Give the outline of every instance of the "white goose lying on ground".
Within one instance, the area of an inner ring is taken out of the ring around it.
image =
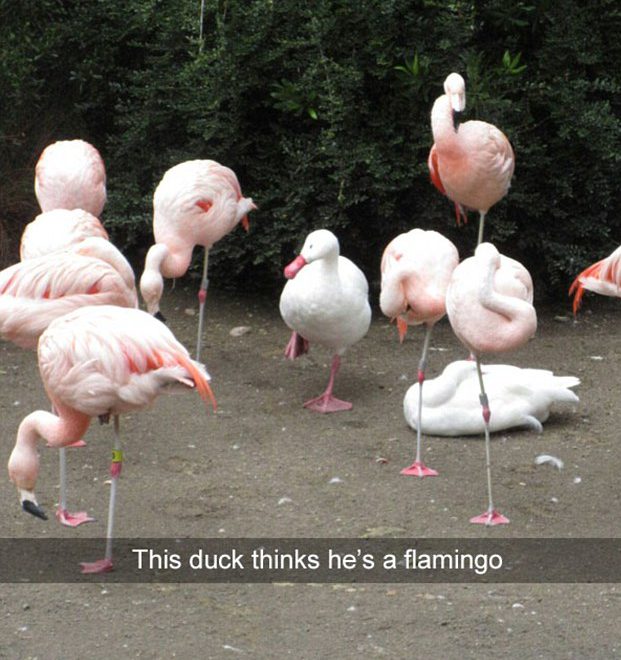
[[[306,352],[309,344],[316,342],[332,350],[333,357],[328,385],[324,393],[318,397],[306,402],[304,406],[317,412],[325,413],[351,409],[352,403],[336,399],[332,394],[335,377],[340,365],[340,359],[346,349],[364,337],[370,325],[371,311],[368,299],[368,283],[362,271],[348,259],[339,255],[339,244],[337,238],[329,230],[322,229],[309,233],[299,256],[285,268],[284,273],[288,280],[280,297],[280,314],[293,333],[285,351],[285,357],[293,359]]]
[[[482,365],[490,409],[494,411],[491,416],[489,425],[492,432],[504,430],[514,427],[526,426],[538,432],[542,432],[542,423],[548,419],[551,406],[556,403],[578,403],[578,397],[570,388],[577,386],[581,381],[573,376],[560,377],[547,370],[521,368],[510,365]],[[479,434],[484,431],[484,423],[478,407],[480,390],[475,361],[460,360],[450,363],[437,378],[425,382],[425,391],[422,414],[422,433],[440,436],[455,436]],[[417,429],[418,382],[409,388],[404,399],[404,415],[409,426]]]

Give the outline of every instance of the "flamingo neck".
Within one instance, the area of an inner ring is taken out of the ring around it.
[[[446,94],[437,98],[433,106],[431,114],[431,123],[433,136],[437,148],[441,151],[448,149],[456,149],[459,144],[459,135],[454,126],[453,115],[453,111],[451,107],[449,98]]]
[[[37,445],[40,440],[45,440],[49,446],[56,447],[66,446],[81,439],[86,432],[90,423],[90,417],[68,408],[61,406],[56,407],[60,409],[58,415],[42,410],[32,412],[23,419],[18,429],[16,443],[9,459],[8,467],[10,478],[20,490],[33,490],[38,476],[39,464]]]
[[[380,307],[384,315],[392,319],[396,318],[399,314],[403,313],[407,307],[407,302],[403,288],[403,280],[405,276],[405,272],[399,267],[398,262],[393,264],[385,274],[383,278],[380,295]]]
[[[495,274],[500,265],[500,260],[497,254],[495,256],[485,257],[482,261],[483,275],[478,295],[479,301],[482,306],[507,318],[508,320],[513,321],[524,318],[530,318],[532,315],[532,305],[525,300],[512,296],[508,296],[498,292],[494,288],[495,278]]]

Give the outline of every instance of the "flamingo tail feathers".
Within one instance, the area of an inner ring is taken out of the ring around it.
[[[590,278],[600,279],[601,275],[601,271],[604,260],[601,260],[588,267],[577,276],[573,282],[569,290],[569,296],[574,295],[573,306],[573,312],[576,316],[581,304],[585,289],[582,283],[583,279]]]

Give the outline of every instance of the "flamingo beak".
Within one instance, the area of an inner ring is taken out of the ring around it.
[[[247,215],[241,219],[241,223],[244,230],[247,232],[249,231],[249,220]]]
[[[48,517],[43,509],[37,503],[33,492],[20,489],[18,489],[20,493],[20,498],[23,510],[28,513],[43,520],[48,520]]]
[[[396,320],[400,343],[404,343],[403,342],[406,336],[408,325],[406,321],[399,315]]]
[[[463,115],[463,111],[454,111],[453,114],[453,123],[454,131],[457,132],[459,127],[460,122]]]
[[[307,263],[303,256],[299,254],[292,262],[286,266],[284,270],[284,274],[285,278],[289,279],[293,279],[297,274]]]

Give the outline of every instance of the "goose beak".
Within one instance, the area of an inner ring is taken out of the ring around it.
[[[297,274],[307,263],[303,256],[299,254],[292,262],[286,266],[284,270],[284,274],[285,278],[289,279],[293,279]]]

